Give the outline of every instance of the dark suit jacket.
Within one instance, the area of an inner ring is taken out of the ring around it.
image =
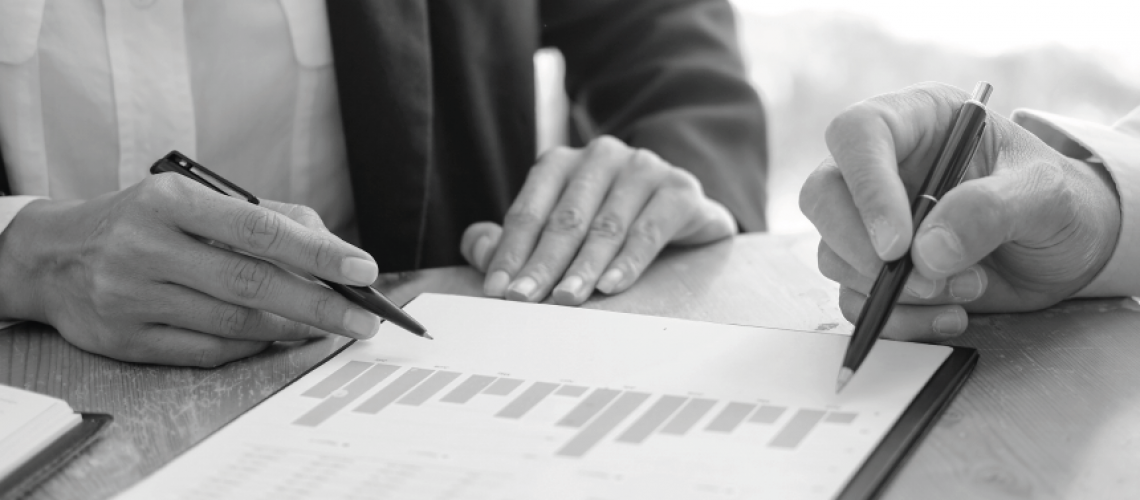
[[[384,272],[463,263],[458,244],[467,225],[482,220],[501,221],[535,159],[535,115],[533,53],[543,45],[560,48],[567,62],[566,87],[571,100],[585,113],[587,134],[611,134],[636,147],[651,149],[674,165],[688,169],[700,179],[707,194],[728,206],[745,230],[764,230],[766,155],[765,121],[758,97],[746,82],[738,50],[731,9],[725,0],[327,0],[333,48],[357,216],[363,248],[373,254]],[[9,190],[0,159],[0,190]]]

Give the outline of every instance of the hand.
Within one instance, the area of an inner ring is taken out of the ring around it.
[[[218,194],[183,176],[162,173],[124,190],[84,202],[38,201],[28,205],[0,236],[0,317],[35,320],[53,325],[67,340],[85,350],[126,361],[211,367],[260,352],[273,341],[307,339],[330,332],[355,338],[372,337],[381,321],[324,286],[282,269],[269,260],[328,280],[357,285],[371,284],[377,276],[377,266],[369,255],[330,234],[312,209],[268,201],[259,206]]]
[[[553,290],[554,301],[567,305],[581,305],[595,288],[608,295],[628,289],[667,243],[698,244],[724,238],[736,232],[736,221],[723,205],[704,196],[699,181],[688,171],[672,166],[650,151],[632,148],[614,138],[603,135],[583,149],[557,148],[542,156],[530,172],[522,190],[507,213],[503,226],[488,222],[474,224],[465,231],[460,250],[471,265],[488,274],[483,288],[487,295],[522,301],[541,301]]]
[[[924,84],[859,102],[834,119],[825,133],[831,155],[806,181],[800,196],[800,208],[820,232],[819,267],[823,275],[841,284],[840,305],[845,317],[854,323],[883,262],[904,257],[909,249],[916,268],[882,335],[903,340],[939,341],[961,334],[967,326],[967,312],[1017,312],[1044,308],[1071,296],[1089,283],[1107,261],[1115,247],[1120,225],[1120,208],[1115,188],[1104,169],[1062,156],[1020,126],[990,112],[984,136],[962,183],[942,198],[914,233],[908,201],[919,187],[951,125],[954,113],[970,95],[947,85]]]

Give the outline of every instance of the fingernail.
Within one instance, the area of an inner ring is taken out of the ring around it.
[[[878,217],[867,226],[869,231],[873,245],[880,257],[886,256],[891,249],[899,239],[899,235],[884,217]]]
[[[492,273],[486,282],[484,288],[485,295],[492,297],[503,297],[507,286],[509,284],[510,278],[506,272],[500,270]]]
[[[537,288],[537,284],[535,280],[529,276],[518,279],[511,283],[507,290],[507,298],[511,300],[518,300],[527,301],[531,300],[533,294]]]
[[[479,268],[484,268],[486,265],[485,259],[491,243],[491,239],[490,236],[483,236],[478,240],[474,246],[473,253],[474,265]]]
[[[598,283],[597,288],[600,291],[607,294],[613,293],[625,275],[620,269],[614,268],[606,272]]]
[[[984,277],[980,269],[975,266],[951,278],[949,285],[949,292],[952,298],[959,301],[973,301],[980,297],[984,290]]]
[[[937,316],[934,321],[933,328],[937,334],[945,336],[956,336],[960,334],[964,328],[959,313],[952,311],[947,311]]]
[[[376,263],[365,259],[354,257],[348,257],[343,260],[341,266],[341,273],[347,280],[359,285],[370,285],[378,278],[378,267]]]
[[[934,271],[947,272],[959,264],[963,257],[963,250],[957,237],[943,227],[934,227],[919,236],[914,245],[919,257]]]
[[[347,329],[361,339],[367,339],[376,335],[381,321],[379,317],[361,309],[350,308],[346,311],[344,321],[346,329]]]
[[[569,276],[562,281],[555,289],[553,293],[555,300],[559,303],[571,303],[575,302],[579,295],[583,284],[582,278],[578,276]]]
[[[927,299],[931,298],[937,293],[938,283],[918,274],[911,274],[906,283],[905,288],[908,293],[918,298]]]

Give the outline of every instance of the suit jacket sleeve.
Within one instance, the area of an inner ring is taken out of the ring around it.
[[[744,231],[758,231],[766,229],[764,209],[767,160],[765,120],[759,97],[747,81],[739,51],[731,6],[724,0],[545,0],[541,7],[543,45],[558,47],[566,59],[566,89],[574,106],[586,116],[589,135],[610,134],[635,147],[650,149],[675,166],[687,169],[699,178],[707,195],[725,205],[734,214]]]

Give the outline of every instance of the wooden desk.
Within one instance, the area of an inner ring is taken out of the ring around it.
[[[884,495],[888,499],[1140,498],[1140,316],[1140,306],[1132,300],[1074,301],[1039,313],[975,317],[966,336],[956,342],[978,348],[982,356],[978,370]],[[134,483],[302,373],[342,343],[332,340],[274,348],[262,355],[213,370],[184,369],[124,364],[77,350],[46,326],[24,325],[0,333],[0,382],[66,399],[74,408],[112,413],[117,419],[105,437],[32,495],[33,499],[88,499],[108,497]],[[808,236],[749,235],[709,247],[673,252],[657,262],[637,287],[620,296],[594,298],[586,307],[719,322],[812,330],[851,330],[836,307],[837,288],[815,271],[815,238]],[[481,277],[468,268],[449,268],[393,277],[384,284],[395,301],[404,302],[423,291],[478,295]]]

